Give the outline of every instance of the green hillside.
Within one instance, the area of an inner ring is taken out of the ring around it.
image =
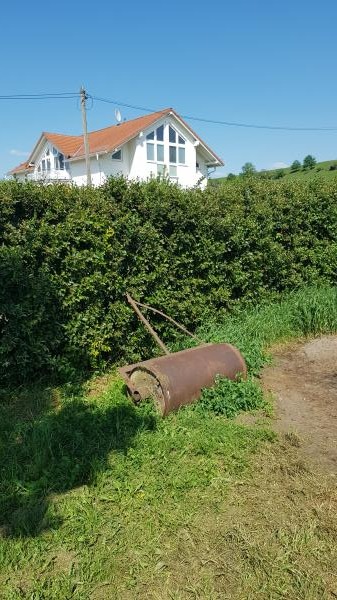
[[[291,167],[267,171],[265,170],[257,172],[256,176],[265,178],[278,180],[279,179],[283,181],[291,179],[306,180],[319,176],[325,179],[329,180],[337,177],[337,160],[329,160],[331,161],[318,162],[312,169],[305,169],[302,167],[296,171],[292,171]],[[212,184],[221,184],[221,182],[226,182],[231,179],[227,177],[215,178],[217,179],[210,180]],[[234,177],[240,177],[243,175],[237,175]]]

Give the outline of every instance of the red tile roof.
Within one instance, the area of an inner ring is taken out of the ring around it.
[[[83,138],[82,136],[73,136],[55,133],[43,132],[42,135],[67,157],[72,157],[79,147],[82,142]]]
[[[18,172],[25,172],[33,170],[34,168],[33,166],[29,166],[29,161],[24,161],[26,162],[21,163],[16,167],[12,169],[9,173],[14,174]]]
[[[90,153],[94,153],[114,150],[134,137],[144,129],[148,127],[170,112],[173,109],[167,109],[128,121],[123,122],[118,125],[114,125],[100,130],[89,133],[89,149]],[[75,152],[74,151],[73,157],[84,156],[83,136],[80,137],[81,144]]]
[[[210,149],[191,129],[172,108],[168,108],[141,117],[102,129],[88,133],[90,154],[113,151],[114,149],[119,147],[153,124],[167,114],[172,113],[184,124],[218,161],[222,164],[221,159],[216,156]],[[68,158],[79,158],[84,156],[84,151],[83,136],[74,136],[55,133],[43,132],[42,136],[49,141]],[[11,171],[12,174],[28,170],[28,161],[19,165]]]

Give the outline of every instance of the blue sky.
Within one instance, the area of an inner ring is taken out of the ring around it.
[[[0,95],[11,94],[78,91],[82,83],[92,95],[155,109],[172,106],[181,114],[229,121],[299,127],[337,126],[337,85],[336,68],[337,46],[337,0],[314,1],[215,0],[208,4],[199,0],[166,3],[152,0],[120,2],[56,2],[38,0],[29,5],[21,1],[3,4],[0,46],[2,59]],[[252,161],[258,169],[271,167],[277,163],[289,164],[311,152],[318,160],[337,159],[337,131],[315,132],[270,131],[230,127],[190,121],[191,126],[226,162],[223,173],[238,172],[246,161]],[[81,114],[76,99],[34,101],[0,101],[0,176],[24,159],[43,130],[74,134],[81,134]],[[88,114],[88,130],[98,129],[114,123],[114,106],[95,101]],[[141,115],[140,111],[120,107],[123,117],[128,119]]]

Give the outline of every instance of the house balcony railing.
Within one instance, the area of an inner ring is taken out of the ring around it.
[[[52,169],[48,171],[36,172],[32,173],[30,178],[35,181],[53,182],[56,181],[71,181],[71,175],[67,170],[63,169],[63,170]]]

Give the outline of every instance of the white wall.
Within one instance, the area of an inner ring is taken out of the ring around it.
[[[148,179],[152,176],[157,177],[157,161],[147,161],[147,150],[146,146],[147,142],[146,138],[147,134],[156,129],[161,125],[164,125],[164,142],[159,142],[164,144],[164,163],[167,169],[167,173],[169,173],[169,124],[186,140],[185,145],[185,165],[176,164],[177,170],[177,182],[184,187],[191,187],[195,185],[200,178],[200,174],[196,170],[196,149],[194,145],[195,139],[186,128],[181,126],[174,117],[168,116],[158,121],[155,125],[150,127],[143,131],[143,135],[137,137],[129,143],[130,147],[130,159],[133,156],[129,177],[132,178]]]
[[[122,159],[120,160],[112,159],[113,152],[98,154],[90,158],[90,165],[92,184],[96,186],[102,185],[109,176],[123,175],[128,178],[129,172],[129,152],[128,143],[122,147]],[[72,181],[77,185],[86,185],[86,164],[84,159],[69,162]]]

